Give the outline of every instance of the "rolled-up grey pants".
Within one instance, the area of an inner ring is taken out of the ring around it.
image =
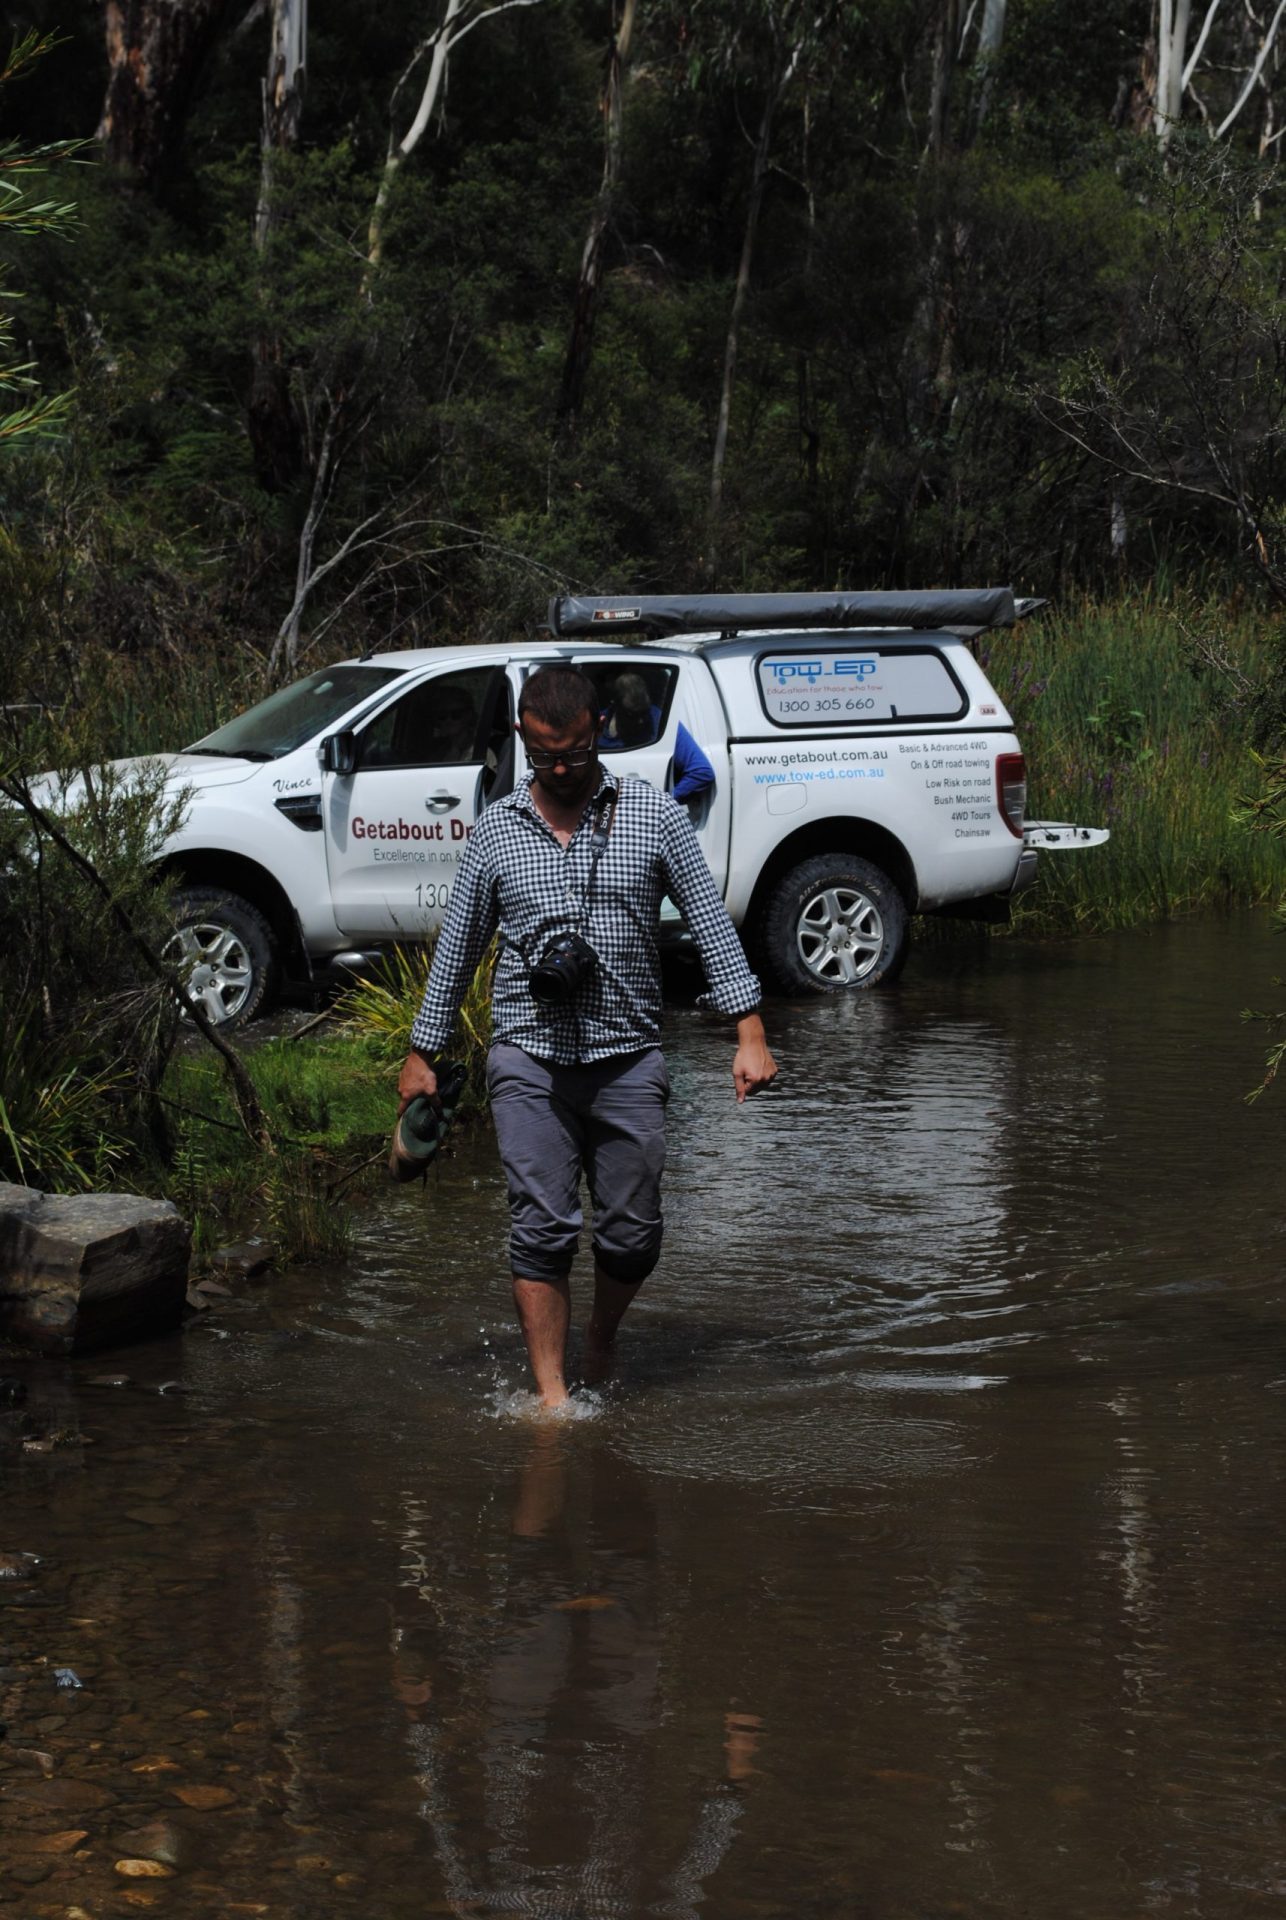
[[[578,1189],[584,1171],[594,1208],[594,1256],[609,1278],[633,1285],[643,1280],[658,1263],[662,1234],[660,1186],[665,1160],[664,1115],[670,1084],[662,1054],[655,1048],[588,1065],[563,1066],[540,1060],[507,1043],[496,1043],[488,1057],[488,1084],[499,1149],[507,1180],[511,1221],[510,1254],[513,1271],[521,1277],[558,1281],[568,1276],[584,1221]]]

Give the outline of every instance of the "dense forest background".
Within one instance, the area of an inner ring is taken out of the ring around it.
[[[74,392],[55,438],[26,435],[0,463],[0,519],[8,538],[50,565],[40,597],[66,659],[79,645],[252,655],[274,673],[360,647],[466,638],[538,619],[551,588],[906,586],[1004,581],[1043,595],[1191,581],[1286,591],[1280,540],[1282,372],[1279,11],[1231,0],[861,0],[327,0],[37,0],[5,9],[11,29],[56,40],[0,96],[0,133],[22,154],[67,137],[87,143],[39,186],[79,205],[75,230],[4,237],[4,286],[19,294],[16,349],[46,393]]]
[[[250,1143],[231,1184],[267,1193],[295,1245],[334,1219],[313,1156],[385,1123],[389,1073],[418,995],[417,959],[391,993],[365,1066],[285,1049],[256,1053],[258,1085],[219,1037],[238,1122],[210,1118],[173,1063],[180,1002],[172,907],[155,869],[170,818],[159,769],[118,778],[106,759],[182,747],[289,675],[362,650],[496,637],[539,624],[550,592],[1011,585],[1053,601],[1050,615],[985,643],[985,666],[1017,720],[1032,769],[1031,812],[1112,827],[1093,857],[1049,861],[1019,909],[1023,927],[1063,933],[1280,895],[1286,815],[1286,314],[1281,183],[1286,0],[359,0],[110,0],[30,0],[6,7],[0,70],[0,866],[8,922],[28,934],[0,955],[0,1175],[57,1186],[156,1181],[201,1218],[238,1125]],[[61,821],[33,775],[54,766],[84,774]],[[334,1116],[336,1084],[370,1107]]]

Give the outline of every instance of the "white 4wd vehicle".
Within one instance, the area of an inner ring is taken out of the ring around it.
[[[168,779],[191,793],[182,828],[165,847],[163,869],[180,883],[180,948],[192,960],[191,985],[214,1020],[246,1021],[269,1000],[280,972],[352,968],[381,948],[431,935],[443,919],[458,861],[480,810],[526,770],[514,714],[524,675],[552,660],[575,662],[601,686],[607,713],[622,673],[645,682],[649,712],[642,738],[601,743],[606,763],[665,788],[672,780],[680,725],[704,748],[717,779],[691,808],[704,853],[734,920],[770,981],[787,992],[866,988],[896,977],[906,957],[911,914],[941,911],[1003,918],[1010,897],[1033,879],[1038,847],[1082,847],[1107,838],[1100,829],[1024,825],[1025,766],[1009,715],[972,654],[970,639],[1019,615],[1008,588],[965,592],[561,599],[551,604],[548,641],[390,652],[315,671],[167,761]]]

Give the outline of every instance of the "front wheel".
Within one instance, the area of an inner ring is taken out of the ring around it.
[[[788,994],[806,991],[827,993],[868,988],[894,980],[903,967],[909,948],[909,918],[905,901],[893,881],[873,863],[854,855],[817,855],[791,870],[774,889],[763,925],[764,964],[777,986]]]
[[[275,986],[278,963],[276,944],[271,928],[259,910],[239,896],[218,888],[192,888],[177,895],[174,902],[176,930],[163,955],[182,972],[189,995],[196,1001],[212,1025],[228,1028],[245,1024],[267,1006]]]

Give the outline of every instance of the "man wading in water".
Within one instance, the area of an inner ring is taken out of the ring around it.
[[[569,1272],[583,1222],[578,1185],[585,1172],[594,1206],[595,1294],[585,1339],[591,1365],[605,1367],[621,1317],[659,1258],[663,1224],[660,1203],[668,1077],[659,1046],[662,994],[656,931],[661,901],[668,893],[682,914],[704,965],[709,990],[699,1002],[737,1021],[737,1045],[732,1070],[738,1103],[776,1076],[758,1009],[761,994],[683,808],[635,776],[619,779],[598,764],[599,698],[593,682],[576,668],[551,665],[528,677],[519,700],[519,728],[534,773],[478,820],[461,864],[398,1086],[401,1113],[419,1093],[437,1097],[436,1065],[478,963],[497,929],[502,940],[493,993],[493,1039],[486,1075],[509,1198],[514,1299],[541,1402],[552,1409],[566,1403],[565,1358],[570,1312]]]

